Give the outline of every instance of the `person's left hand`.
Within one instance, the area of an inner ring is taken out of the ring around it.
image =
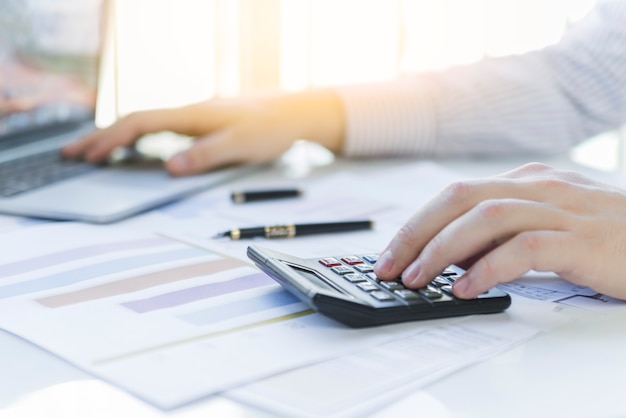
[[[500,283],[514,280],[530,270],[555,272],[561,277],[577,285],[583,285],[610,296],[626,299],[626,191],[596,182],[576,173],[557,170],[539,163],[533,163],[495,177],[452,184],[421,209],[401,228],[382,253],[374,268],[377,276],[385,280],[391,280],[401,275],[404,284],[411,288],[418,288],[425,285],[450,264],[457,264],[469,269],[453,286],[453,293],[460,298],[473,298]]]
[[[320,89],[296,93],[285,93],[264,97],[241,97],[225,99],[214,99],[175,108],[146,110],[129,114],[107,128],[96,131],[62,148],[62,154],[68,158],[83,158],[92,163],[104,162],[115,148],[133,145],[142,135],[164,131],[170,131],[196,138],[191,147],[175,155],[165,163],[165,167],[171,174],[176,176],[196,174],[235,164],[256,164],[270,162],[287,150],[298,139],[312,140],[335,152],[341,152],[344,140],[344,111],[338,96],[332,89]]]

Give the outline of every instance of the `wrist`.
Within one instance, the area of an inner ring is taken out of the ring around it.
[[[297,139],[306,139],[320,144],[336,154],[342,151],[345,134],[345,124],[343,107],[339,96],[331,89],[319,89],[287,95],[283,105],[289,122],[293,127]]]

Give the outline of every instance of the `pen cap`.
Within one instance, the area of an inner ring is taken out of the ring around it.
[[[299,189],[290,188],[288,189],[275,189],[253,190],[249,190],[233,191],[231,194],[231,199],[233,203],[240,204],[258,201],[262,201],[280,199],[299,197],[302,193]]]

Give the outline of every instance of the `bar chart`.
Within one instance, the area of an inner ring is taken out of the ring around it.
[[[351,330],[317,314],[252,265],[249,260],[216,253],[156,234],[109,228],[102,234],[98,226],[58,224],[32,228],[24,237],[16,233],[13,247],[0,266],[0,326],[34,343],[160,407],[171,408],[267,376],[387,340],[392,334]],[[60,243],[56,246],[46,245],[53,241]]]

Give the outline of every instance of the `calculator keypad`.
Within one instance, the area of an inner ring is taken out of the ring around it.
[[[425,300],[431,303],[449,302],[454,300],[452,293],[452,285],[459,276],[453,269],[447,268],[428,285],[419,289],[412,289],[406,288],[399,278],[393,281],[385,281],[378,279],[373,271],[373,266],[378,259],[378,255],[370,254],[361,256],[353,255],[338,257],[330,257],[319,259],[318,262],[336,275],[340,276],[365,294],[381,302],[388,302],[421,303]]]

